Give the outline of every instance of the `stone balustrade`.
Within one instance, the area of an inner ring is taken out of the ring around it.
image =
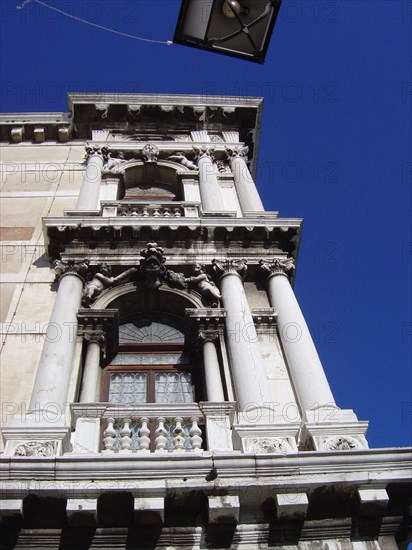
[[[144,204],[140,203],[119,201],[112,201],[110,202],[102,201],[102,217],[127,217],[143,219],[148,218],[169,218],[192,217],[199,217],[199,209],[198,204],[170,202],[164,203],[148,203]]]
[[[123,453],[147,453],[152,451],[158,453],[201,452],[203,440],[199,423],[202,417],[194,416],[187,418],[180,416],[169,418],[163,416],[155,417],[142,417],[117,419],[110,417],[106,419],[106,428],[103,433],[103,454]]]
[[[233,423],[235,402],[196,402],[192,403],[151,403],[135,405],[116,405],[105,403],[72,403],[71,408],[73,432],[71,440],[72,446],[71,454],[88,454],[119,455],[132,453],[136,455],[143,455],[147,453],[165,454],[174,453],[202,453],[203,449],[228,451],[233,450],[231,428]]]

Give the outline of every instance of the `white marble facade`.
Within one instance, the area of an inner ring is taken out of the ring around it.
[[[287,548],[392,548],[402,520],[386,519],[387,531],[380,532],[384,510],[392,494],[378,472],[391,453],[373,454],[365,437],[367,422],[359,421],[353,411],[339,409],[292,287],[302,220],[282,217],[264,210],[254,179],[257,157],[257,134],[263,105],[259,99],[136,95],[94,97],[75,93],[69,96],[69,108],[75,115],[54,120],[32,113],[20,121],[2,114],[2,206],[4,210],[2,236],[2,328],[4,344],[2,370],[3,429],[6,503],[3,514],[7,526],[11,516],[24,518],[19,540],[24,544],[25,526],[34,522],[26,490],[38,497],[42,513],[48,515],[45,488],[29,489],[23,474],[54,461],[64,473],[56,486],[65,499],[64,522],[110,527],[110,482],[116,478],[120,501],[132,520],[115,519],[113,525],[146,527],[147,518],[162,530],[156,547],[201,548],[205,531],[219,548],[219,524],[237,548],[265,548],[273,544]],[[387,472],[401,487],[405,476],[406,453],[396,453]],[[178,515],[191,504],[208,517],[206,524],[179,522]],[[116,473],[116,468],[139,468],[144,470],[128,487]],[[339,493],[339,484],[345,485],[346,499],[319,496],[325,483]],[[112,377],[127,360],[120,388],[112,391]],[[328,516],[328,506],[340,508],[347,524]],[[99,490],[90,486],[92,470],[102,472]],[[65,480],[73,478],[87,490],[70,492]],[[271,477],[274,470],[293,476],[287,481]],[[319,521],[307,516],[308,508],[319,510]],[[369,512],[378,518],[372,527],[364,518]],[[214,122],[202,128],[205,113]],[[177,480],[181,474],[187,484],[184,491]],[[154,474],[156,468],[162,468],[163,482]],[[362,455],[365,465],[360,469],[356,456]],[[159,372],[146,365],[160,363]]]

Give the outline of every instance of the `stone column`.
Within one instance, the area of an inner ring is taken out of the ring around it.
[[[223,304],[226,311],[226,330],[228,342],[228,349],[237,401],[241,410],[256,408],[261,408],[264,403],[270,403],[271,397],[268,386],[255,327],[243,285],[243,278],[246,272],[246,260],[227,260],[223,262],[213,260],[213,268],[215,273],[220,279],[220,286]]]
[[[234,175],[235,186],[240,204],[243,212],[261,212],[265,210],[261,200],[253,179],[246,164],[245,158],[248,152],[248,147],[238,147],[234,149],[227,149],[226,151],[229,158],[230,159],[231,169]]]
[[[289,281],[288,272],[293,271],[294,265],[292,259],[276,259],[272,262],[260,261],[260,265],[267,278],[267,287],[270,301],[277,314],[277,320],[278,330],[292,378],[299,403],[303,411],[327,405],[335,408],[335,401],[307,325],[304,318]]]
[[[101,369],[100,362],[105,339],[103,334],[92,334],[84,336],[88,342],[84,366],[80,397],[79,401],[82,403],[92,403],[100,401],[99,397],[100,395]]]
[[[86,161],[86,168],[76,206],[76,210],[88,211],[86,210],[94,211],[99,210],[99,199],[102,176],[102,172],[104,163],[104,155],[105,151],[97,145],[86,147],[87,160]]]
[[[224,212],[224,207],[221,192],[217,177],[217,169],[214,163],[214,152],[213,148],[201,147],[203,148],[194,148],[197,155],[197,160],[199,172],[199,184],[203,211]]]
[[[39,363],[29,408],[31,410],[45,409],[49,404],[53,410],[57,410],[57,414],[63,414],[68,392],[77,332],[77,312],[80,306],[84,282],[83,277],[86,273],[88,268],[88,260],[78,263],[57,261],[55,267],[59,282],[58,290],[47,331]]]
[[[217,331],[202,331],[199,336],[199,338],[202,343],[203,358],[204,364],[206,388],[207,400],[213,402],[221,402],[225,401],[221,377],[218,357],[215,342],[219,337]]]

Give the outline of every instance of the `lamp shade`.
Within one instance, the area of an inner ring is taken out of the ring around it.
[[[174,43],[190,46],[241,58],[260,63],[264,62],[272,33],[282,0],[183,0],[181,7],[174,37]]]

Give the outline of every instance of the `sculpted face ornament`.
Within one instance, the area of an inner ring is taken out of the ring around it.
[[[139,254],[143,257],[140,262],[140,272],[143,278],[143,282],[145,287],[151,290],[154,290],[160,287],[165,277],[166,271],[165,263],[166,259],[163,253],[164,251],[162,248],[157,246],[157,243],[148,243],[147,248],[142,250]]]

